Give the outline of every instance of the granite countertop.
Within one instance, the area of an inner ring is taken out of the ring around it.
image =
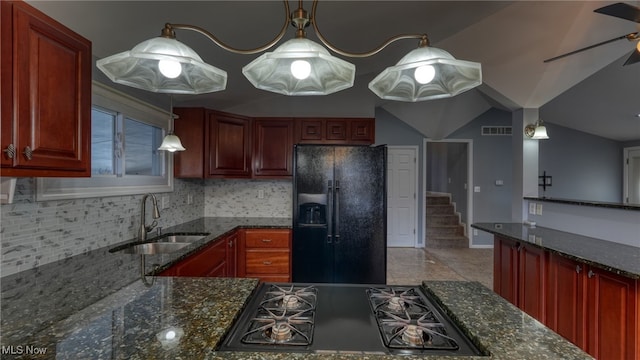
[[[362,359],[362,355],[228,352],[215,352],[216,347],[258,284],[257,279],[156,277],[152,285],[145,285],[140,278],[140,256],[108,252],[112,247],[93,251],[2,278],[2,332],[0,342],[3,348],[2,359],[23,358],[166,359]],[[591,359],[588,355],[477,282],[424,282],[423,287],[434,294],[448,313],[491,356],[487,357],[466,357],[470,359]],[[155,262],[163,266],[228,233],[238,227],[290,227],[290,219],[204,218],[165,230],[169,233],[202,232],[210,233],[201,242],[174,257],[148,256],[148,263]],[[163,332],[174,331],[176,336],[174,341],[161,341]],[[407,357],[400,358],[419,358],[435,360],[451,359],[441,356]],[[367,355],[372,359],[390,359],[399,357]]]
[[[640,279],[640,247],[636,247],[599,239],[542,227],[533,227],[519,223],[475,223],[470,226],[493,234],[534,245],[566,257],[634,279]]]
[[[20,354],[4,354],[2,358],[140,359],[362,359],[362,354],[301,354],[266,352],[216,352],[215,349],[257,285],[256,279],[158,277],[152,286],[146,286],[139,280],[104,298],[18,343],[3,341],[3,346],[24,347],[31,346],[46,352],[39,356]],[[490,359],[591,359],[588,355],[477,282],[430,281],[422,283],[425,289],[435,295],[442,306],[490,356],[464,357],[471,360]],[[452,359],[445,356],[415,356],[367,355],[368,358],[381,360],[404,358],[439,360]],[[163,336],[168,330],[177,334],[172,341],[164,340]]]

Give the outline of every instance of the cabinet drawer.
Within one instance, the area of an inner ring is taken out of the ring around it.
[[[246,274],[288,274],[290,266],[289,263],[289,251],[247,251],[246,256]]]
[[[245,237],[246,248],[289,248],[290,230],[262,230],[256,231],[247,229]]]

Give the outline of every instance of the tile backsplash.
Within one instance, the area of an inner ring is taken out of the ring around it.
[[[135,195],[35,202],[35,178],[18,178],[13,204],[0,205],[0,233],[1,255],[0,277],[4,277],[22,271],[135,238],[139,229],[140,203],[142,195]],[[168,207],[161,210],[161,217],[158,221],[158,226],[165,228],[205,216],[218,217],[290,217],[292,185],[290,180],[260,180],[228,179],[191,180],[175,179],[174,192],[155,194],[160,204],[162,196],[168,198]],[[193,195],[193,204],[187,204],[187,195]],[[147,217],[150,222],[149,203],[147,205]]]
[[[18,178],[13,203],[0,205],[0,233],[1,257],[0,276],[5,276],[42,265],[135,238],[139,228],[140,206],[142,195],[134,195],[35,202],[35,178]],[[167,227],[202,217],[204,205],[202,180],[184,180],[176,179],[174,185],[174,193],[155,193],[160,206],[162,196],[168,199],[168,207],[160,210],[162,216],[158,220],[158,226]],[[150,201],[147,205],[147,222],[151,220]],[[187,197],[190,193],[194,198],[193,204],[187,205]]]
[[[205,197],[204,212],[206,217],[291,217],[292,209],[292,180],[264,180],[236,179],[232,180],[224,179],[210,179],[205,182],[204,197]]]

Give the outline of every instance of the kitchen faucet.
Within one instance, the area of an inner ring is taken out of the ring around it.
[[[157,201],[155,195],[149,193],[144,195],[142,199],[141,206],[141,214],[139,234],[139,240],[147,240],[147,233],[153,229],[157,224],[156,219],[160,218],[160,213],[158,208]],[[146,200],[150,195],[152,199],[153,209],[153,220],[152,224],[147,226],[145,223],[146,221],[145,209],[146,205]]]

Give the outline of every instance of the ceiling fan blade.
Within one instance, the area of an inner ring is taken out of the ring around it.
[[[623,65],[624,66],[634,64],[640,62],[640,51],[638,50],[634,50],[630,56]]]
[[[616,17],[640,23],[640,8],[635,7],[631,5],[624,3],[616,3],[594,10],[595,12]]]
[[[560,59],[571,55],[591,49],[605,44],[624,39],[627,39],[630,34],[626,34],[628,35],[623,35],[612,39],[597,43],[580,49],[576,50],[557,56],[545,60],[542,62],[546,63]],[[631,33],[634,34],[636,33]]]

